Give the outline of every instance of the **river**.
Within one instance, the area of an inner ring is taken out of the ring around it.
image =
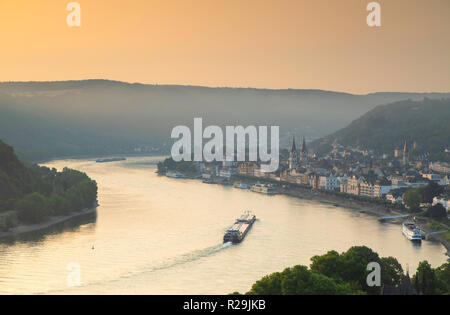
[[[267,274],[300,264],[309,265],[311,256],[323,254],[330,250],[344,251],[355,245],[366,245],[383,256],[393,256],[413,273],[421,260],[428,260],[434,268],[446,261],[445,249],[440,243],[427,241],[420,245],[415,245],[404,238],[399,225],[378,222],[375,217],[352,210],[281,195],[268,196],[229,187],[204,184],[200,181],[172,179],[155,175],[157,157],[135,157],[122,162],[98,163],[93,160],[64,160],[49,162],[44,165],[61,169],[65,166],[83,171],[97,181],[99,188],[97,216],[79,219],[50,229],[47,233],[40,232],[18,238],[13,241],[0,243],[0,294],[26,294],[30,293],[53,294],[227,294],[235,291],[247,292],[255,281]],[[236,245],[222,244],[222,238],[225,231],[244,210],[251,210],[259,218],[243,243]],[[70,287],[67,280],[72,274],[68,269],[71,263],[79,266],[80,286]]]

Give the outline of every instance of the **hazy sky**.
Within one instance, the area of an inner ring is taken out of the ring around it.
[[[450,0],[379,0],[382,10],[382,27],[370,28],[366,23],[368,0],[116,0],[77,0],[81,7],[81,27],[69,28],[66,23],[68,0],[0,0],[0,81],[57,80],[100,78],[147,83],[272,88],[324,89],[360,93],[379,91],[450,91]]]

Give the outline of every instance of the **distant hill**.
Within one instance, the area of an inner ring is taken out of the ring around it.
[[[202,117],[205,125],[280,125],[283,146],[287,146],[292,134],[310,139],[316,139],[336,131],[376,106],[404,99],[414,99],[450,97],[450,94],[430,93],[380,93],[360,95],[317,90],[274,90],[243,88],[214,88],[190,86],[148,85],[101,80],[46,82],[10,82],[0,83],[0,138],[13,145],[21,158],[28,160],[37,160],[65,156],[98,155],[129,153],[136,147],[159,148],[169,153],[171,143],[170,134],[172,128],[178,125],[192,126],[194,117]]]
[[[310,144],[315,150],[323,152],[330,148],[335,139],[341,145],[374,150],[378,152],[392,154],[395,148],[402,149],[405,139],[408,145],[408,151],[412,154],[417,154],[428,152],[433,155],[435,159],[446,159],[445,149],[450,147],[450,99],[433,100],[427,98],[421,101],[402,101],[386,105],[378,106],[361,117],[355,120],[346,127],[332,134]]]

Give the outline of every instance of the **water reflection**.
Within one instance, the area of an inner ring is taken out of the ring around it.
[[[26,242],[39,244],[44,242],[46,238],[52,237],[62,233],[67,232],[78,233],[82,228],[85,232],[89,231],[93,232],[95,229],[97,217],[97,210],[93,211],[95,212],[90,212],[50,226],[36,231],[33,231],[17,235],[8,236],[6,237],[0,238],[0,243],[12,245],[17,242]]]
[[[84,171],[99,184],[99,198],[98,217],[80,218],[52,228],[50,234],[39,233],[14,240],[8,244],[0,243],[0,293],[86,293],[109,294],[119,293],[156,294],[224,294],[236,291],[247,292],[252,283],[267,274],[298,264],[309,265],[311,256],[323,254],[330,250],[342,252],[355,245],[366,245],[383,256],[395,256],[404,267],[408,264],[413,272],[419,262],[426,259],[435,267],[445,262],[444,248],[439,243],[426,241],[420,246],[414,245],[402,235],[400,226],[388,223],[380,224],[375,217],[353,210],[303,199],[293,198],[281,195],[267,196],[235,188],[204,184],[197,180],[178,180],[157,176],[155,165],[161,158],[150,157],[146,158],[130,158],[126,161],[109,163],[97,163],[91,160],[75,160],[55,161],[47,165],[60,169],[66,166]],[[230,246],[222,245],[223,233],[244,210],[251,210],[259,218],[242,244]],[[80,264],[82,273],[81,287],[71,288],[66,286],[67,265],[73,262]]]

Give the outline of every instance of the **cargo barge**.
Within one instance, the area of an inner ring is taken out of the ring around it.
[[[225,234],[223,239],[224,243],[231,242],[235,244],[242,242],[248,232],[256,220],[256,216],[249,212],[244,213],[239,219],[237,219],[233,226],[227,230]]]
[[[96,163],[104,163],[120,161],[125,161],[126,159],[127,158],[123,158],[117,157],[119,158],[114,158],[98,159],[97,158]]]

